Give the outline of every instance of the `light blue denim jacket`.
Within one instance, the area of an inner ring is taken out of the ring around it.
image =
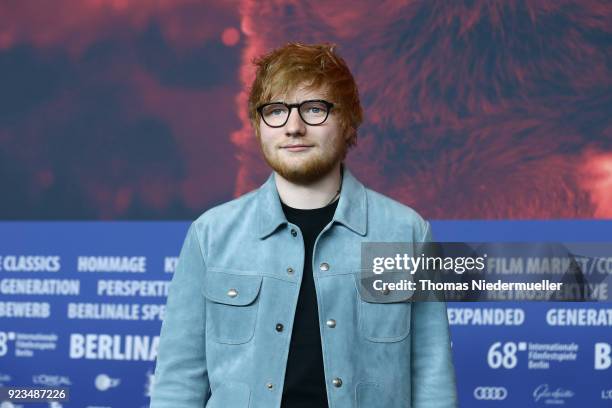
[[[280,406],[290,340],[303,269],[305,253],[301,230],[285,219],[272,173],[263,186],[236,199],[206,211],[189,228],[170,287],[165,316],[162,326],[150,408],[272,408]],[[456,389],[445,303],[439,302],[370,303],[363,300],[357,288],[361,267],[361,242],[423,242],[431,239],[429,225],[411,208],[364,187],[345,166],[339,202],[332,221],[322,230],[314,245],[312,267],[316,289],[328,403],[330,408],[399,408],[456,407]],[[280,322],[285,330],[275,330]]]

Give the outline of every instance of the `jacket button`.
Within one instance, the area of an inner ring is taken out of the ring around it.
[[[320,264],[320,270],[324,271],[328,271],[329,269],[329,264],[325,262],[324,262]]]
[[[228,290],[227,295],[228,296],[232,298],[236,297],[238,295],[238,291],[236,289],[232,288]]]
[[[326,325],[330,328],[335,328],[336,326],[336,321],[333,319],[329,319],[326,321]]]
[[[341,378],[334,378],[332,382],[333,385],[338,388],[342,386],[342,382]]]
[[[275,328],[277,332],[282,332],[284,327],[283,324],[279,323],[277,323],[275,327]]]
[[[273,384],[271,383],[267,383],[266,386],[268,389],[273,389]]]
[[[292,267],[288,267],[286,271],[287,271],[288,274],[293,274],[294,271]]]
[[[297,232],[296,230],[292,228],[291,230],[291,234],[294,238],[295,237],[297,236]]]

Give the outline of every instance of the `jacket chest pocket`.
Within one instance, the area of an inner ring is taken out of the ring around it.
[[[403,293],[398,291],[385,294],[380,294],[372,295],[372,292],[367,293],[363,286],[363,282],[356,281],[358,296],[357,303],[357,307],[359,330],[362,336],[369,341],[385,343],[386,342],[398,342],[407,338],[410,332],[411,324],[411,309],[412,303],[408,300],[412,297],[412,292]]]
[[[219,271],[207,270],[204,288],[204,296],[208,299],[206,307],[206,334],[209,339],[215,342],[229,344],[242,344],[251,340],[254,334],[259,305],[258,296],[261,288],[262,276],[240,275]]]

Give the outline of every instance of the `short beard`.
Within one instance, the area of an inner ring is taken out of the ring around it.
[[[271,157],[267,154],[260,142],[260,147],[263,153],[264,158],[270,167],[282,177],[292,183],[302,185],[308,185],[320,180],[329,174],[339,162],[343,161],[346,156],[348,148],[345,141],[341,140],[335,149],[332,155],[328,156],[318,156],[308,160],[302,167],[295,167],[289,166],[281,161]]]

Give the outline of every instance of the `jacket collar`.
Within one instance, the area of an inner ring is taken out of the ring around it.
[[[334,216],[332,220],[342,224],[358,234],[365,235],[367,230],[367,198],[364,185],[356,179],[344,164],[342,166],[343,175],[342,186],[339,201]],[[287,220],[282,209],[281,203],[276,186],[273,172],[268,178],[266,182],[258,189],[256,199],[258,223],[258,236],[262,239],[274,232],[281,225],[287,223]]]

